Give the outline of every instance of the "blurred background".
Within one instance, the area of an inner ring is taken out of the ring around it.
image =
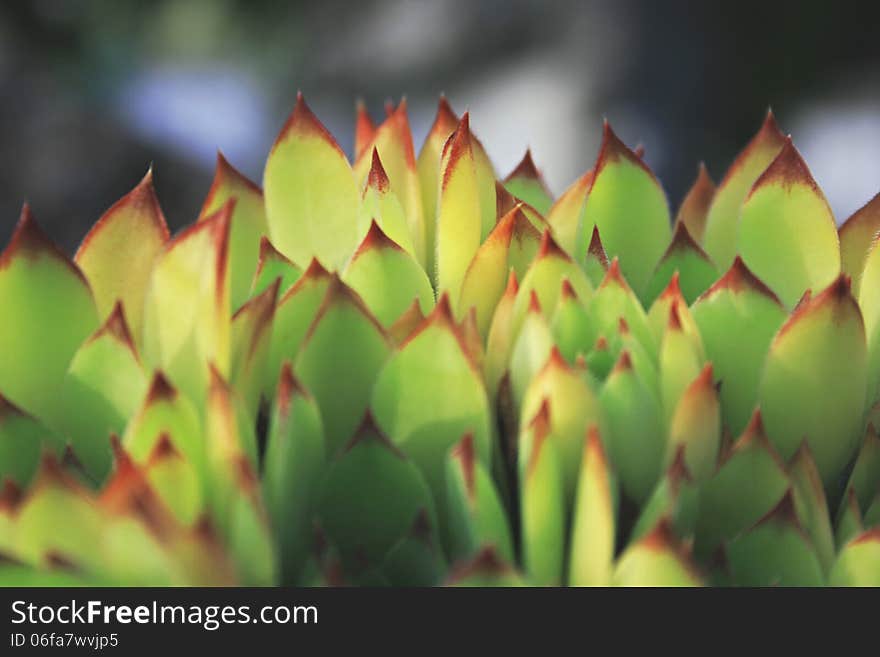
[[[353,145],[354,99],[363,97],[375,119],[381,119],[385,100],[407,96],[417,150],[433,119],[438,93],[445,92],[457,113],[469,108],[472,128],[487,147],[501,177],[509,173],[528,146],[556,195],[594,163],[604,116],[630,146],[644,145],[647,161],[664,183],[673,213],[696,173],[699,160],[705,160],[716,183],[772,105],[784,131],[792,133],[840,222],[880,190],[880,45],[872,17],[850,12],[831,13],[827,2],[729,3],[723,11],[707,2],[464,0],[389,0],[273,2],[266,0],[169,0],[139,3],[114,0],[33,0],[0,4],[0,245],[7,242],[23,201],[29,200],[39,221],[70,253],[101,213],[138,182],[152,162],[159,197],[172,229],[193,221],[210,184],[217,147],[247,175],[260,182],[265,157],[301,88],[314,111],[350,154]]]

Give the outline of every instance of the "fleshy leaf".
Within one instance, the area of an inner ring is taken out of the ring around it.
[[[339,549],[348,570],[360,560],[369,563],[381,563],[388,551],[406,533],[420,509],[428,509],[434,527],[436,522],[430,490],[415,464],[404,456],[373,422],[368,414],[344,450],[331,462],[317,500],[317,512],[322,526]]]
[[[671,424],[680,401],[686,389],[699,374],[706,362],[699,334],[691,334],[686,331],[679,312],[678,305],[674,304],[670,306],[666,329],[660,347],[659,360],[659,367],[661,400],[667,427]]]
[[[441,159],[436,228],[436,270],[437,290],[449,292],[451,306],[458,309],[462,283],[469,265],[480,244],[480,201],[469,128],[468,114],[465,113],[455,132],[450,136],[444,147]]]
[[[551,432],[545,406],[542,406],[528,428],[534,434],[526,450],[520,452],[521,472],[521,521],[523,565],[527,574],[535,584],[546,586],[561,584],[563,576],[565,537],[565,495],[560,456]]]
[[[594,176],[586,203],[584,225],[585,233],[595,226],[599,228],[603,243],[610,257],[619,257],[622,271],[638,296],[642,297],[652,274],[671,236],[669,209],[663,190],[651,171],[636,155],[620,141],[606,121],[604,128],[603,141],[594,169]]]
[[[880,240],[875,239],[872,243],[865,261],[864,269],[861,275],[861,283],[858,300],[860,309],[863,317],[868,345],[868,386],[866,404],[873,405],[878,399],[880,388],[880,246]]]
[[[553,338],[547,321],[541,311],[541,307],[536,292],[532,291],[530,305],[521,329],[514,342],[510,355],[509,364],[512,401],[518,413],[522,406],[526,391],[534,377],[541,369],[547,361],[553,346]]]
[[[589,315],[596,326],[596,334],[608,337],[617,333],[621,317],[638,341],[652,356],[657,353],[657,347],[644,310],[638,299],[624,277],[618,257],[614,258],[602,282],[593,297],[587,301]]]
[[[294,369],[297,376],[314,396],[321,411],[326,446],[329,455],[335,454],[353,434],[368,407],[374,382],[389,355],[390,342],[384,330],[357,295],[334,274],[321,304],[304,338],[294,363]]]
[[[823,573],[828,573],[834,561],[835,553],[835,540],[822,481],[808,444],[804,442],[796,453],[789,466],[790,477],[792,482],[795,505],[799,519],[811,538],[812,543],[823,569]]]
[[[564,358],[570,363],[574,363],[577,357],[586,355],[595,340],[593,323],[590,318],[584,305],[571,284],[566,277],[562,282],[558,303],[553,313],[551,324],[553,338]]]
[[[703,241],[708,213],[717,189],[714,183],[709,175],[704,163],[700,162],[697,177],[682,202],[675,219],[675,228],[681,225],[685,226],[692,237],[698,244]]]
[[[259,255],[250,293],[251,298],[257,296],[264,292],[276,279],[280,278],[279,292],[283,294],[302,276],[302,270],[294,264],[274,247],[268,238],[264,236],[260,241]]]
[[[290,585],[297,582],[308,553],[311,524],[320,478],[323,473],[325,461],[325,450],[320,412],[314,399],[293,376],[290,364],[286,363],[282,370],[271,415],[264,466],[263,488],[267,507],[278,545],[282,583]]]
[[[584,224],[584,210],[589,189],[592,182],[592,171],[588,171],[570,185],[546,212],[546,220],[552,229],[555,238],[561,247],[571,256],[579,262],[583,260],[583,254],[578,251],[586,247],[585,236],[587,228]],[[598,280],[593,282],[598,285]]]
[[[446,583],[447,586],[464,587],[511,586],[516,587],[525,585],[521,575],[507,563],[501,560],[494,548],[488,547],[483,549],[472,559],[454,566]]]
[[[64,375],[78,347],[98,326],[99,320],[89,286],[81,272],[42,231],[25,204],[10,242],[0,256],[0,350],[0,391],[9,401],[54,429],[61,422],[61,407],[56,403]]]
[[[459,119],[452,110],[445,98],[441,96],[436,117],[420,153],[417,164],[421,187],[426,229],[426,249],[427,255],[426,270],[433,279],[436,272],[436,246],[438,191],[440,187],[442,153],[444,145],[459,123]],[[495,171],[480,141],[471,132],[471,143],[480,201],[481,235],[480,242],[484,241],[496,223],[496,219],[507,212],[496,212],[496,188]]]
[[[553,204],[553,198],[541,174],[534,163],[530,149],[527,149],[522,159],[510,174],[504,179],[503,183],[507,191],[517,198],[536,208],[542,215],[546,215]]]
[[[709,555],[719,546],[755,524],[779,502],[790,485],[785,465],[766,436],[760,412],[756,411],[744,432],[723,456],[718,470],[705,482],[700,491],[699,514],[696,530],[697,534],[697,550],[700,554]]]
[[[664,517],[651,530],[625,550],[616,564],[613,577],[613,584],[617,586],[694,587],[702,585],[703,580],[693,563],[688,549],[674,534],[670,521]]]
[[[383,326],[390,326],[411,304],[414,298],[418,301],[422,312],[427,314],[435,304],[433,290],[425,272],[412,256],[391,239],[376,222],[372,222],[369,231],[344,270],[342,277],[346,284],[357,292]]]
[[[482,335],[486,335],[496,307],[504,292],[509,270],[513,270],[518,279],[522,278],[538,251],[541,241],[541,236],[524,214],[520,206],[517,206],[500,219],[484,243],[479,247],[467,269],[462,284],[460,304],[461,310],[476,307],[478,326]]]
[[[340,268],[357,244],[356,218],[359,201],[357,185],[347,158],[334,139],[306,105],[302,95],[298,94],[296,106],[274,144],[267,160],[263,179],[266,214],[272,243],[284,254],[300,267],[305,267],[314,256],[330,269]]]
[[[512,315],[513,307],[518,291],[518,284],[515,272],[511,271],[508,277],[507,285],[503,294],[496,306],[489,329],[487,340],[487,355],[484,370],[490,399],[494,405],[497,396],[498,386],[507,368],[515,337],[512,332]]]
[[[712,364],[707,364],[696,378],[683,392],[675,410],[670,427],[667,460],[671,463],[678,445],[685,445],[685,460],[696,481],[701,482],[707,480],[715,470],[721,439],[720,407],[716,390],[712,378]]]
[[[505,561],[512,562],[515,557],[506,513],[487,468],[476,458],[473,435],[468,434],[448,453],[446,467],[446,480],[450,530],[453,541],[452,554],[459,558],[466,558],[476,553],[479,548],[491,545]]]
[[[569,562],[569,584],[575,586],[607,586],[611,584],[613,566],[616,526],[616,485],[597,429],[594,425],[588,432],[585,441],[577,488],[577,498],[573,513],[571,542]]]
[[[426,509],[421,509],[416,515],[408,531],[389,551],[381,567],[382,572],[392,586],[434,586],[439,583],[447,567],[436,534],[436,529],[431,523],[430,515]]]
[[[40,462],[40,456],[44,450],[60,452],[62,447],[61,439],[54,434],[37,420],[20,409],[0,394],[0,482],[13,482],[23,487],[29,483]],[[4,540],[0,537],[0,550]]]
[[[313,259],[301,278],[287,291],[277,303],[272,328],[272,339],[269,360],[265,374],[263,393],[268,400],[273,398],[283,361],[294,359],[330,284],[331,276],[317,259]]]
[[[593,226],[589,244],[586,249],[586,254],[583,260],[584,263],[583,268],[589,279],[594,286],[598,287],[605,278],[610,267],[610,263],[599,233],[598,226]]]
[[[231,218],[235,201],[230,200],[215,214],[192,225],[174,238],[157,261],[151,275],[144,315],[144,358],[148,364],[162,368],[181,390],[197,402],[204,400],[208,379],[208,363],[213,363],[224,376],[228,373],[230,361],[229,235]]]
[[[750,530],[737,536],[728,544],[726,552],[734,584],[741,586],[820,586],[824,584],[821,566],[808,536],[798,520],[792,493],[788,491],[771,511]]]
[[[101,482],[109,472],[112,461],[110,434],[121,434],[144,397],[149,381],[144,371],[128,326],[121,301],[117,303],[103,325],[77,351],[65,376],[60,393],[59,403],[63,411],[63,423],[65,434],[88,474],[97,482]]]
[[[715,374],[722,383],[720,393],[724,426],[734,435],[738,435],[746,425],[756,403],[758,387],[771,341],[787,316],[778,299],[765,285],[752,274],[740,258],[736,258],[729,271],[693,304],[692,314],[701,334],[707,357],[713,364]]]
[[[223,155],[218,151],[215,177],[199,215],[199,220],[204,220],[220,210],[229,199],[235,198],[235,204],[231,219],[229,254],[230,280],[230,304],[232,309],[237,309],[247,300],[257,267],[257,255],[262,252],[261,243],[268,230],[262,189],[229,164]]]
[[[244,304],[232,317],[231,330],[231,372],[230,381],[241,397],[251,417],[256,418],[258,414],[266,368],[270,354],[272,321],[281,280],[279,276],[270,287]]]
[[[378,151],[374,148],[372,154],[372,165],[367,176],[360,207],[358,213],[358,236],[359,242],[368,235],[372,223],[377,223],[391,240],[415,258],[416,254],[410,229],[405,212],[396,194],[392,190],[388,176],[379,158]]]
[[[169,510],[181,524],[192,527],[204,510],[203,485],[199,478],[199,474],[191,462],[179,451],[175,448],[168,434],[162,434],[144,462],[144,475],[160,499],[167,505]]]
[[[370,148],[363,151],[354,164],[355,179],[359,183],[372,177],[377,163],[381,157],[379,168],[386,176],[387,187],[403,209],[405,224],[408,228],[409,240],[404,240],[400,234],[402,226],[392,225],[390,216],[386,218],[383,211],[380,222],[387,233],[404,248],[411,251],[418,262],[424,266],[426,262],[425,221],[422,204],[422,196],[408,116],[406,100],[404,98],[374,133]],[[380,217],[372,214],[367,220]],[[368,186],[378,190],[368,181]]]
[[[864,269],[867,256],[872,247],[876,235],[880,229],[880,194],[877,194],[866,204],[847,219],[840,227],[838,233],[840,242],[841,264],[841,271],[852,278],[854,295],[859,298],[862,274]]]
[[[778,156],[756,182],[743,204],[739,219],[738,248],[746,264],[776,293],[787,307],[792,308],[806,289],[821,289],[831,283],[840,271],[840,253],[835,221],[827,201],[815,182],[806,164],[788,137]]]
[[[630,543],[637,542],[666,517],[673,533],[683,539],[692,539],[697,522],[700,497],[699,487],[695,484],[685,462],[685,446],[679,446],[674,459],[650,496],[644,504],[632,530]]]
[[[876,587],[880,586],[880,528],[875,528],[860,535],[850,542],[841,550],[829,576],[829,586],[863,586]]]
[[[868,424],[865,436],[851,473],[847,486],[847,490],[854,490],[859,508],[866,512],[876,492],[880,490],[880,438],[873,424]]]
[[[835,540],[837,547],[842,549],[849,541],[864,530],[863,514],[860,509],[857,497],[853,489],[848,489],[844,496],[837,516],[836,523]]]
[[[448,298],[443,295],[434,310],[389,359],[380,373],[374,387],[371,407],[378,424],[422,471],[433,493],[440,519],[446,519],[445,487],[445,455],[464,433],[473,432],[476,455],[485,467],[490,463],[490,409],[481,375],[467,347],[460,328],[453,319]],[[449,547],[448,531],[442,522],[440,527],[444,545]]]
[[[521,421],[522,426],[538,412],[542,404],[549,404],[549,420],[559,456],[566,504],[566,508],[570,508],[576,494],[578,477],[582,467],[581,456],[588,427],[594,426],[598,431],[605,432],[605,422],[602,410],[596,395],[579,372],[567,363],[557,348],[553,346],[545,363],[531,380],[522,402]]]
[[[139,184],[104,213],[85,237],[75,256],[75,261],[85,275],[92,289],[99,316],[105,317],[110,313],[117,301],[122,301],[130,321],[135,342],[140,345],[142,337],[144,300],[152,267],[169,238],[169,232],[153,186],[151,168]]]
[[[693,239],[684,223],[679,223],[676,228],[670,245],[658,264],[649,283],[644,298],[646,304],[652,303],[666,287],[674,274],[678,272],[680,279],[680,290],[689,305],[711,286],[718,276],[718,272],[705,253]]]
[[[857,305],[851,294],[849,279],[843,275],[822,292],[799,306],[775,337],[770,349],[759,391],[759,399],[768,436],[784,458],[790,458],[806,436],[827,491],[856,453],[863,429],[862,416],[865,405],[866,371],[866,349],[863,322]]]
[[[609,455],[623,492],[638,504],[642,503],[654,488],[661,471],[666,449],[666,433],[658,400],[643,383],[635,371],[628,351],[624,351],[604,383],[599,398],[607,422],[606,443]]]
[[[742,204],[757,179],[777,156],[784,144],[785,138],[779,129],[772,112],[768,111],[761,128],[731,165],[717,189],[707,216],[704,237],[701,243],[719,270],[729,267],[736,256],[740,214]]]

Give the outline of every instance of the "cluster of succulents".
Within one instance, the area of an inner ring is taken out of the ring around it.
[[[171,238],[149,174],[96,222],[71,260],[45,236],[26,205],[0,265],[0,584],[246,585],[880,585],[880,246],[880,195],[840,228],[801,156],[770,115],[716,188],[703,167],[673,221],[664,191],[640,155],[623,144],[606,123],[596,164],[555,200],[529,156],[500,182],[481,142],[442,98],[435,121],[417,157],[403,101],[377,126],[359,106],[353,164],[300,97],[266,160],[262,190],[219,157],[215,179],[196,223]]]

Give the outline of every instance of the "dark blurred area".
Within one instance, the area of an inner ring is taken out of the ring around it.
[[[699,160],[705,160],[716,183],[772,105],[783,129],[792,134],[841,222],[880,189],[880,50],[875,17],[854,11],[833,13],[828,2],[711,3],[707,2],[527,2],[523,0],[374,0],[277,3],[266,0],[119,1],[37,0],[0,4],[0,243],[6,243],[25,199],[52,236],[72,252],[90,225],[117,199],[138,182],[152,162],[158,194],[172,229],[193,221],[210,183],[217,148],[259,183],[264,159],[299,90],[349,153],[353,143],[354,99],[362,97],[377,120],[386,99],[407,96],[417,149],[431,123],[439,92],[445,92],[458,112],[470,109],[472,127],[487,147],[501,177],[511,170],[529,145],[555,194],[593,164],[604,116],[629,145],[644,144],[647,159],[665,185],[673,212],[695,176]]]

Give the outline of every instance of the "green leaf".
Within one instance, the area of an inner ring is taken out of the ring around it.
[[[789,465],[789,470],[798,517],[809,535],[824,573],[828,573],[835,559],[835,540],[823,485],[808,443],[805,441],[798,450]]]
[[[424,474],[436,502],[444,546],[449,548],[449,534],[444,522],[447,516],[445,472],[445,458],[448,451],[465,433],[473,432],[476,453],[481,463],[488,468],[491,450],[490,408],[481,374],[459,326],[454,321],[447,296],[443,294],[434,310],[386,362],[373,388],[371,408],[378,424]]]
[[[798,521],[792,493],[788,491],[771,511],[751,529],[733,539],[727,546],[728,561],[734,584],[740,586],[821,586],[824,582],[821,566],[807,534]]]
[[[623,275],[619,259],[614,257],[602,282],[593,297],[587,301],[588,313],[596,327],[595,334],[609,337],[617,333],[621,317],[637,340],[652,356],[657,353],[657,345],[650,328],[644,309]]]
[[[304,338],[294,363],[295,374],[314,396],[321,411],[326,447],[329,455],[335,454],[353,434],[369,405],[374,382],[390,354],[390,340],[382,327],[372,315],[360,298],[334,274],[324,297]]]
[[[522,159],[510,174],[503,181],[505,189],[515,197],[531,205],[543,215],[547,214],[553,204],[553,198],[541,174],[538,170],[533,161],[530,149],[527,149]]]
[[[415,156],[408,116],[406,98],[397,107],[375,131],[370,146],[360,153],[354,165],[355,180],[360,184],[367,178],[367,187],[379,192],[389,191],[390,198],[396,198],[403,211],[403,217],[393,216],[386,200],[375,199],[379,213],[361,217],[368,223],[362,223],[365,229],[371,219],[377,219],[390,237],[411,253],[423,267],[426,263],[426,234],[421,187]],[[408,229],[408,239],[403,238],[404,227]],[[365,196],[366,208],[370,206]]]
[[[230,201],[215,214],[194,224],[175,237],[157,261],[152,271],[144,315],[144,359],[150,365],[162,368],[181,390],[197,403],[204,400],[208,382],[208,363],[213,363],[224,376],[228,375],[230,363],[230,308],[229,245],[230,223],[234,202]]]
[[[683,392],[675,410],[669,430],[667,462],[672,462],[678,445],[685,445],[685,457],[688,467],[697,482],[706,481],[715,470],[719,453],[721,436],[720,407],[716,390],[713,382],[711,364],[707,364],[697,376]]]
[[[453,568],[446,583],[447,586],[462,587],[511,587],[526,586],[520,574],[507,563],[501,560],[494,548],[488,547],[482,550],[471,560],[457,564]]]
[[[556,308],[561,290],[560,284],[563,279],[567,279],[576,292],[579,298],[586,302],[593,296],[593,287],[580,268],[556,243],[549,229],[544,231],[539,251],[525,275],[521,280],[513,310],[512,327],[514,335],[518,335],[532,301],[532,294],[536,295],[541,308],[546,308],[550,313]]]
[[[697,541],[696,548],[698,553],[705,556],[711,555],[719,546],[754,525],[780,501],[790,485],[785,465],[768,439],[765,433],[760,411],[756,411],[743,433],[722,457],[718,470],[702,485],[700,493],[699,514],[696,527]]]
[[[531,421],[527,430],[533,435],[529,444],[520,444],[520,469],[522,485],[521,514],[522,549],[523,563],[526,573],[535,584],[546,586],[561,584],[563,577],[565,537],[565,498],[561,459],[551,432],[548,409],[545,403]]]
[[[861,511],[859,507],[858,501],[854,490],[848,489],[845,494],[837,514],[836,525],[835,540],[837,547],[841,549],[853,538],[862,532],[865,528]]]
[[[673,461],[643,506],[631,532],[630,543],[637,543],[662,520],[666,518],[673,533],[683,539],[692,539],[697,522],[700,497],[700,492],[689,471],[685,459],[685,446],[679,446]]]
[[[666,329],[661,344],[659,356],[660,396],[666,425],[670,427],[680,402],[687,388],[703,369],[705,362],[704,352],[699,335],[687,332],[679,314],[679,304],[672,304],[670,308]]]
[[[79,345],[98,327],[99,321],[89,286],[81,272],[42,231],[25,204],[10,242],[0,257],[0,348],[0,390],[9,401],[46,424],[50,428],[58,428],[61,420],[61,409],[57,402],[64,375]]]
[[[62,448],[61,440],[37,420],[20,409],[0,394],[0,482],[14,482],[20,486],[25,486],[29,483],[39,464],[41,454],[45,449],[60,453]],[[0,549],[4,541],[0,537]]]
[[[651,530],[626,549],[617,562],[612,581],[615,586],[691,587],[703,585],[703,579],[692,562],[689,551],[675,535],[669,520],[664,517]]]
[[[512,313],[515,300],[519,288],[515,272],[511,271],[507,280],[507,285],[503,294],[496,306],[489,329],[487,340],[486,359],[484,365],[485,378],[489,394],[489,399],[494,403],[497,397],[498,387],[507,369],[514,343],[514,336],[512,330]]]
[[[624,350],[601,389],[599,400],[607,422],[606,443],[610,459],[618,476],[622,491],[637,504],[643,503],[654,488],[661,473],[666,451],[666,433],[658,400],[644,384],[634,369],[629,352]]]
[[[176,448],[168,434],[164,433],[160,436],[144,462],[144,476],[160,498],[179,522],[186,526],[193,526],[204,511],[205,503],[203,492],[203,484],[199,477],[199,473],[192,463]]]
[[[153,185],[151,168],[139,184],[104,213],[86,235],[75,256],[75,260],[90,284],[99,316],[106,317],[118,301],[122,301],[131,324],[133,336],[137,345],[142,345],[144,300],[152,267],[170,237]]]
[[[406,214],[396,194],[392,191],[388,177],[378,156],[378,152],[374,147],[371,167],[368,174],[358,214],[358,235],[359,241],[365,238],[374,222],[378,224],[391,241],[408,253],[415,259],[416,255],[411,234],[411,229],[407,222]]]
[[[77,351],[66,374],[60,391],[59,404],[62,409],[64,432],[88,474],[97,482],[101,482],[109,472],[112,460],[109,438],[110,434],[122,434],[129,419],[137,410],[147,390],[148,382],[126,321],[121,302],[117,303],[103,325]]]
[[[681,291],[687,303],[691,304],[701,294],[707,290],[718,277],[718,273],[709,258],[691,236],[685,224],[678,223],[670,245],[658,264],[648,285],[644,298],[646,304],[652,303],[667,286],[673,275],[678,273],[680,278],[679,283]]]
[[[422,313],[429,313],[434,303],[434,294],[428,277],[412,255],[392,240],[374,220],[367,234],[342,273],[342,280],[357,292],[382,325],[388,327],[411,305],[415,298],[418,302]]]
[[[441,171],[441,158],[444,145],[459,123],[459,119],[452,110],[445,97],[441,96],[436,117],[419,155],[417,165],[420,182],[426,229],[426,249],[427,255],[426,270],[433,279],[436,272],[436,246],[438,191],[440,187]],[[494,227],[497,217],[502,216],[505,212],[497,212],[495,171],[480,141],[471,133],[471,143],[480,201],[481,233],[480,242],[484,241]]]
[[[841,271],[852,278],[854,295],[859,298],[862,275],[864,269],[867,256],[872,247],[876,235],[880,229],[880,194],[878,194],[853,214],[839,227],[838,234],[840,242],[841,264]]]
[[[731,165],[717,189],[709,210],[702,244],[716,266],[720,269],[728,268],[736,257],[741,207],[756,181],[779,153],[785,141],[785,137],[779,129],[773,113],[769,111],[760,129]]]
[[[584,303],[579,298],[576,291],[567,278],[563,278],[558,302],[552,316],[551,326],[554,340],[565,359],[570,363],[574,363],[578,356],[585,356],[595,341],[595,329]]]
[[[839,279],[818,295],[802,303],[776,335],[767,358],[759,393],[759,399],[768,435],[784,459],[790,458],[806,436],[827,491],[855,455],[861,438],[866,382],[866,349],[863,324],[859,309],[850,292],[849,280],[842,274]]]
[[[880,250],[877,246],[879,242],[875,240],[872,244],[865,261],[865,265],[861,277],[861,283],[858,299],[861,312],[864,319],[865,331],[868,344],[868,386],[866,403],[871,406],[877,401],[880,390]]]
[[[865,532],[847,544],[840,552],[829,577],[829,586],[865,586],[876,587],[880,586],[880,529],[876,528]]]
[[[597,427],[592,425],[586,435],[577,488],[577,497],[573,513],[569,574],[569,586],[607,586],[611,584],[615,545],[617,494],[612,472],[605,454]]]
[[[587,197],[592,180],[592,171],[588,171],[570,185],[545,213],[547,222],[553,230],[554,238],[565,251],[577,261],[581,261],[584,255],[578,250],[586,247],[585,236],[587,228],[584,224],[584,211]],[[598,285],[598,281],[592,281],[594,285]]]
[[[392,586],[434,586],[439,583],[446,569],[446,564],[427,510],[422,508],[417,514],[407,534],[402,538],[389,550],[381,569]]]
[[[457,558],[467,558],[477,553],[478,549],[491,545],[505,562],[513,562],[514,554],[510,530],[505,509],[499,497],[490,475],[485,466],[479,462],[475,451],[473,434],[468,434],[448,453],[446,465],[446,481],[449,506],[449,524],[452,537],[452,555]]]
[[[644,293],[653,271],[671,237],[669,209],[663,190],[651,171],[635,154],[620,141],[606,121],[604,128],[603,141],[594,169],[594,176],[586,203],[584,225],[586,231],[597,225],[609,257],[619,257],[621,270],[640,299]]]
[[[270,287],[244,304],[232,317],[231,330],[231,372],[230,381],[240,396],[251,418],[256,418],[259,412],[262,389],[270,354],[272,322],[281,279],[279,276]]]
[[[746,425],[755,405],[765,360],[773,337],[787,316],[778,299],[745,265],[740,258],[736,258],[730,269],[702,296],[695,302],[691,310],[703,341],[707,357],[712,363],[718,380],[722,382],[720,393],[724,426],[734,435],[738,435]],[[733,342],[730,336],[737,336]]]
[[[550,421],[560,463],[566,509],[570,508],[575,498],[579,474],[582,469],[581,456],[588,427],[595,426],[599,432],[605,432],[605,422],[602,409],[596,395],[579,372],[567,363],[554,345],[545,362],[531,379],[522,401],[521,426],[534,416],[543,404],[549,404]]]
[[[355,177],[344,153],[330,134],[309,109],[299,93],[296,106],[275,142],[267,160],[263,180],[266,214],[272,243],[298,266],[304,268],[314,256],[328,269],[341,268],[357,244],[356,218],[359,201]]]
[[[583,268],[588,278],[594,287],[598,287],[605,278],[610,267],[610,263],[599,233],[598,226],[593,226],[589,244],[586,249],[586,254],[583,260]]]
[[[367,414],[349,443],[330,464],[318,496],[317,511],[321,523],[330,538],[338,547],[348,571],[360,560],[371,564],[381,563],[390,549],[406,534],[413,520],[422,509],[427,509],[433,526],[437,525],[430,490],[415,464],[404,456]]]
[[[317,259],[313,259],[302,276],[282,297],[277,303],[272,326],[272,336],[270,353],[263,390],[265,397],[272,400],[283,362],[294,359],[333,278]]]
[[[806,289],[820,289],[831,283],[840,271],[840,253],[835,221],[827,201],[815,182],[806,164],[788,137],[785,144],[777,157],[756,182],[746,199],[741,211],[737,245],[744,261],[754,272],[776,292],[787,307],[792,308]]]
[[[860,449],[847,484],[847,491],[854,490],[859,508],[866,512],[876,491],[880,490],[880,438],[873,424],[869,423]]]
[[[520,331],[514,342],[509,361],[510,378],[512,401],[517,414],[522,407],[526,392],[532,380],[546,362],[553,346],[553,338],[546,319],[542,313],[537,294],[533,289],[531,293],[531,303]],[[517,300],[521,297],[518,292]]]
[[[460,308],[463,312],[472,307],[476,308],[478,325],[481,335],[487,335],[495,309],[503,294],[510,269],[519,278],[525,275],[539,249],[541,236],[522,211],[522,206],[517,206],[503,216],[477,251],[467,269],[462,284]]]
[[[251,288],[250,296],[255,297],[264,292],[278,278],[282,279],[278,290],[283,294],[302,276],[302,270],[283,255],[277,251],[268,238],[264,236],[260,240],[259,256]]]
[[[703,242],[708,214],[710,208],[716,193],[716,186],[709,175],[704,163],[702,161],[698,168],[698,173],[694,182],[682,201],[675,219],[675,229],[683,225],[698,244]]]
[[[236,199],[231,218],[229,253],[230,281],[230,307],[237,310],[248,298],[254,276],[257,269],[257,257],[261,250],[261,243],[268,230],[262,189],[229,164],[223,155],[218,150],[215,176],[207,197],[199,214],[199,220],[204,220],[220,210],[229,199]]]
[[[444,147],[440,166],[441,176],[438,196],[436,240],[436,270],[437,290],[449,292],[452,307],[458,309],[462,283],[469,265],[480,244],[481,225],[480,220],[481,207],[467,114],[465,113],[455,132],[450,136]]]

